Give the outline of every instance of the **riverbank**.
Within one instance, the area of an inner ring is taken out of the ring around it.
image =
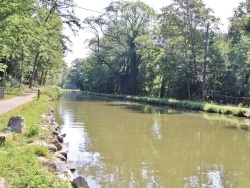
[[[162,98],[144,97],[125,95],[106,94],[100,93],[86,92],[82,92],[82,93],[112,98],[118,99],[127,100],[138,102],[143,102],[151,104],[162,105],[181,108],[184,109],[188,109],[198,111],[204,111],[210,113],[214,113],[230,115],[241,117],[250,117],[250,110],[249,108],[233,106],[221,105],[201,101],[181,100]]]
[[[59,87],[51,87],[49,88],[45,88],[42,93],[39,100],[35,98],[31,101],[0,116],[0,131],[7,127],[8,122],[11,116],[15,116],[19,115],[25,118],[26,130],[23,134],[13,133],[10,139],[0,145],[0,177],[4,178],[7,182],[7,187],[17,187],[21,188],[32,187],[68,187],[72,187],[70,183],[58,177],[52,169],[48,166],[44,165],[38,158],[48,159],[49,162],[54,160],[54,154],[49,151],[48,147],[42,144],[33,144],[38,142],[40,143],[52,141],[52,131],[50,121],[52,120],[47,118],[51,116],[51,108],[53,105],[53,100],[58,98],[61,94]]]

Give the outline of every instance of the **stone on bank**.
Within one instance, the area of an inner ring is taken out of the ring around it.
[[[7,127],[8,130],[17,132],[18,133],[24,133],[25,129],[26,129],[25,120],[22,116],[12,116],[9,121]]]

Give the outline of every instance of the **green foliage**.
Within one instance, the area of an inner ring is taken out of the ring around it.
[[[0,63],[0,72],[5,72],[5,71],[7,67],[8,66],[2,63]]]
[[[42,91],[42,95],[46,95],[50,97],[52,100],[59,99],[61,97],[62,93],[62,89],[60,87],[56,86],[51,86],[49,87],[48,87]]]
[[[44,156],[44,157],[49,155],[49,151],[47,147],[43,146],[29,146],[27,149],[27,151],[32,153],[38,156]]]
[[[23,176],[18,180],[14,183],[15,188],[16,187],[23,188],[45,188],[49,187],[54,188],[60,187],[65,188],[70,188],[71,186],[69,184],[58,181],[58,179],[53,179],[56,177],[52,175],[53,176],[48,177],[48,172],[45,171],[35,170],[34,171],[25,172],[28,173],[24,176]]]
[[[218,30],[219,19],[214,16],[212,10],[208,8],[202,0],[187,0],[183,1],[173,0],[171,4],[162,8],[160,14],[156,16],[152,8],[139,1],[134,2],[120,1],[110,3],[105,10],[105,14],[95,17],[89,17],[83,22],[95,35],[88,42],[91,51],[90,56],[85,59],[76,59],[73,63],[72,69],[68,70],[67,85],[73,88],[78,88],[82,90],[105,93],[138,95],[164,98],[189,99],[197,100],[201,99],[202,85],[206,80],[206,85],[205,96],[208,101],[222,102],[224,104],[248,104],[243,97],[250,97],[250,89],[249,82],[250,74],[249,53],[250,45],[249,41],[250,31],[249,0],[245,0],[235,9],[233,17],[230,20],[230,28],[228,34],[222,32]],[[209,23],[208,50],[206,72],[204,72],[204,58],[206,38],[206,27]],[[208,111],[218,111],[226,114],[232,112],[224,109],[213,109],[214,107],[207,107]],[[192,108],[196,109],[200,108],[200,104],[191,104]],[[203,79],[203,73],[207,76]],[[186,101],[184,105],[190,105]],[[237,100],[227,100],[230,98]]]
[[[75,25],[80,26],[79,21],[74,15],[74,4],[72,0],[65,0],[61,1],[55,0],[50,1],[38,0],[26,0],[28,1],[16,0],[10,2],[6,0],[2,0],[0,3],[0,26],[1,30],[0,35],[0,85],[9,87],[6,83],[10,77],[17,82],[16,87],[20,86],[23,84],[30,84],[30,88],[35,84],[44,85],[47,83],[52,84],[57,81],[62,69],[66,64],[63,59],[64,57],[64,53],[68,50],[66,42],[69,42],[68,37],[63,34],[63,22],[68,24],[74,31],[76,30]]]
[[[30,127],[26,132],[25,135],[27,138],[31,138],[37,136],[38,136],[39,132],[39,127],[34,125],[35,126]]]
[[[96,91],[97,88],[104,90],[108,93],[118,92],[119,93],[139,94],[142,89],[142,79],[137,78],[143,74],[140,74],[139,66],[141,66],[141,56],[137,53],[136,42],[137,37],[148,36],[152,34],[151,25],[152,25],[156,15],[153,9],[142,2],[138,1],[133,2],[125,1],[115,1],[110,3],[106,10],[105,14],[98,17],[90,17],[84,20],[85,25],[94,33],[95,37],[89,40],[89,46],[93,53],[88,60],[92,65],[89,70],[93,74],[87,74],[87,80],[80,76],[77,83],[85,83],[81,85],[88,85],[91,79],[93,82],[91,89]]]

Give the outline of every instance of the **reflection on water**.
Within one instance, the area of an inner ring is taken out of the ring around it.
[[[155,136],[155,138],[160,139],[162,139],[161,126],[161,121],[160,114],[161,116],[160,112],[156,112],[155,114],[154,112],[154,124],[152,126],[152,131]]]
[[[58,105],[57,119],[62,126],[61,132],[67,134],[65,141],[68,147],[68,162],[78,167],[78,173],[84,176],[91,188],[98,187],[183,187],[217,187],[250,187],[249,179],[250,171],[249,159],[250,155],[250,133],[239,129],[226,129],[228,121],[216,118],[216,114],[209,114],[209,118],[203,113],[194,113],[180,110],[121,101],[113,101],[106,99],[87,97],[74,93],[74,95],[66,95],[67,99],[61,101]],[[239,121],[245,121],[245,119],[235,118]]]

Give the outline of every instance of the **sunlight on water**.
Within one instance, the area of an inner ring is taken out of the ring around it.
[[[61,130],[61,134],[66,133],[66,137],[64,141],[68,148],[68,163],[78,167],[78,173],[84,176],[91,188],[100,187],[145,187],[149,188],[158,187],[183,187],[187,188],[192,187],[216,188],[229,187],[250,187],[249,179],[250,173],[250,165],[249,161],[250,153],[250,133],[246,131],[239,129],[238,123],[247,122],[247,120],[242,118],[234,119],[224,116],[220,116],[213,114],[183,111],[175,109],[147,105],[129,102],[105,100],[98,98],[91,98],[74,93],[74,95],[66,95],[66,98],[58,104],[57,117],[57,121],[62,125]]]

